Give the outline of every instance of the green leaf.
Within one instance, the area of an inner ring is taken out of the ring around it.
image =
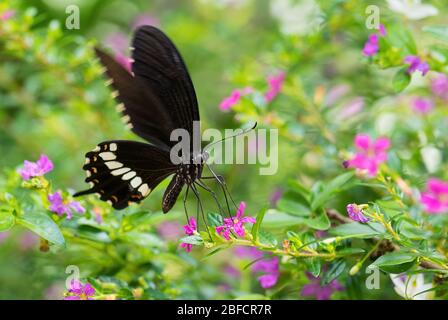
[[[329,230],[330,235],[339,236],[357,238],[372,238],[380,235],[384,233],[385,231],[384,227],[381,224],[377,223],[362,224],[355,222],[351,223],[343,224]]]
[[[303,260],[305,263],[309,272],[311,272],[314,277],[319,277],[321,270],[321,263],[320,259],[314,258],[307,258]]]
[[[47,240],[51,243],[58,245],[65,245],[65,241],[63,236],[57,224],[46,214],[41,212],[35,211],[28,211],[16,219],[17,223],[18,223],[29,229],[43,238]]]
[[[98,242],[103,243],[111,243],[112,241],[108,234],[108,233],[101,229],[94,226],[88,225],[80,225],[75,232],[78,237]]]
[[[273,234],[263,230],[260,230],[259,235],[259,241],[263,244],[273,247],[277,246],[277,241]]]
[[[340,276],[344,271],[346,267],[346,262],[343,260],[338,260],[333,262],[328,270],[324,275],[322,280],[322,284],[325,285],[329,284],[332,281]]]
[[[308,189],[299,182],[295,180],[289,180],[287,184],[288,188],[292,191],[301,195],[304,199],[308,201],[309,199],[310,193]]]
[[[6,210],[0,210],[0,232],[3,232],[8,230],[14,226],[15,222],[15,218],[13,214],[10,211]]]
[[[164,242],[157,236],[153,234],[149,233],[145,233],[136,231],[132,231],[124,234],[120,236],[120,239],[127,242],[135,244],[142,247],[159,247],[159,248],[164,246]]]
[[[331,223],[325,211],[325,210],[322,209],[317,217],[310,219],[305,219],[304,222],[306,225],[314,229],[319,230],[326,230],[330,228],[331,224]]]
[[[181,242],[194,245],[201,245],[203,244],[203,240],[201,236],[199,235],[191,235],[193,236],[188,236],[180,239],[180,243]]]
[[[207,220],[210,226],[215,227],[223,225],[223,219],[221,215],[216,213],[209,212],[207,215]]]
[[[309,216],[311,213],[310,209],[298,202],[288,198],[283,198],[278,201],[277,206],[278,209],[285,212],[295,216],[299,216],[301,217],[305,216]]]
[[[395,75],[392,81],[392,86],[394,91],[398,93],[399,92],[403,91],[409,84],[411,80],[411,76],[410,75],[407,71],[408,67],[404,67],[399,70]]]
[[[406,271],[410,269],[415,263],[417,258],[414,254],[402,252],[391,252],[393,253],[388,253],[380,257],[373,263],[371,265],[379,268],[383,271],[389,273],[401,273]]]
[[[428,33],[432,35],[436,38],[440,40],[448,42],[448,26],[444,25],[440,25],[438,26],[427,26],[423,27],[423,31]]]
[[[266,209],[262,209],[258,214],[256,218],[256,223],[253,225],[251,233],[253,237],[254,241],[257,241],[258,239],[260,227],[261,225],[267,210]]]
[[[315,193],[311,203],[311,208],[314,212],[318,208],[324,205],[337,193],[343,190],[349,186],[348,183],[354,176],[354,172],[347,172],[338,176],[332,180],[327,184],[322,186],[323,188],[321,192]]]
[[[264,221],[263,225],[264,227],[275,228],[285,228],[292,227],[296,225],[301,224],[303,223],[304,219],[299,217],[293,216],[278,210],[274,209],[269,209],[265,214],[263,221]]]

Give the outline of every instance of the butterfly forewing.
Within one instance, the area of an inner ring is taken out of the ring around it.
[[[96,48],[96,53],[104,67],[109,82],[113,90],[113,97],[118,101],[117,111],[121,113],[123,121],[128,124],[132,131],[141,137],[150,142],[163,148],[168,148],[170,143],[169,139],[171,131],[176,128],[173,121],[158,97],[150,90],[144,89],[143,84],[132,75],[118,63],[110,55]]]
[[[143,26],[136,31],[132,44],[133,50],[132,56],[134,60],[132,66],[132,70],[137,79],[141,79],[144,84],[145,90],[154,92],[162,103],[168,113],[170,114],[176,128],[183,128],[192,134],[194,120],[199,120],[199,116],[198,105],[194,87],[185,64],[180,54],[172,42],[163,32],[152,26]]]
[[[91,187],[90,189],[75,194],[75,196],[92,193],[98,193],[101,200],[108,201],[117,209],[122,209],[128,206],[130,202],[139,202],[145,198],[161,181],[171,174],[175,172],[176,168],[170,161],[168,152],[151,145],[144,143],[129,141],[107,141],[101,143],[93,150],[86,154],[86,161],[83,168],[87,175],[86,182],[90,183]]]

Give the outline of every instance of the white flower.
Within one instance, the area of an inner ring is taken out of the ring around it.
[[[434,16],[438,14],[438,9],[433,6],[429,4],[422,4],[420,0],[387,0],[388,5],[391,10],[404,15],[408,18],[412,20],[419,20],[430,16]]]
[[[271,3],[270,9],[272,16],[276,18],[280,24],[281,31],[285,34],[289,34],[302,35],[317,31],[320,27],[324,20],[322,11],[315,0],[299,0],[295,1],[291,0],[272,0]]]
[[[424,278],[423,274],[418,274],[409,276],[403,275],[393,274],[389,274],[395,286],[394,288],[396,293],[402,297],[406,299],[413,300],[429,300],[433,299],[434,295],[434,291],[422,292],[427,290],[433,288],[432,283],[424,283]]]

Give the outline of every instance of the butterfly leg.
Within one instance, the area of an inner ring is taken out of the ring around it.
[[[205,216],[202,204],[199,193],[194,184],[191,184],[191,188],[196,197],[198,201],[200,210],[202,217],[203,220],[208,234],[210,238],[211,239],[212,239]],[[199,211],[198,209],[198,213],[199,215]],[[199,218],[198,221],[199,223]]]
[[[225,214],[225,212],[223,209],[215,192],[212,190],[200,180],[196,180],[194,183],[202,188],[211,194],[217,204],[219,210],[221,215]],[[228,212],[228,213],[230,217],[230,212]]]
[[[187,183],[187,188],[184,196],[183,203],[184,208],[187,220],[187,224],[189,221],[189,217],[187,208],[187,204],[186,204],[189,191],[189,187],[190,188],[188,184]]]

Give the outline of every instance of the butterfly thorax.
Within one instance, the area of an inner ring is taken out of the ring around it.
[[[180,164],[177,170],[165,192],[163,197],[162,206],[163,213],[167,213],[174,205],[185,184],[190,185],[194,183],[196,179],[200,178],[202,173],[203,164]]]

